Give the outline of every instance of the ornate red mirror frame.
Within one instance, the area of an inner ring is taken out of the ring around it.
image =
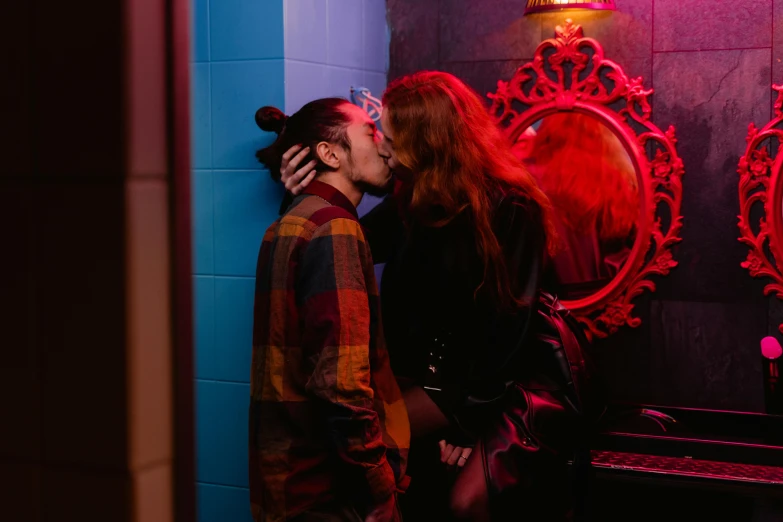
[[[739,240],[750,248],[747,259],[740,265],[749,270],[751,277],[769,277],[773,281],[765,286],[764,294],[768,296],[774,293],[778,299],[783,299],[783,202],[783,156],[778,151],[783,142],[783,112],[783,85],[771,86],[778,94],[774,107],[775,117],[759,131],[752,122],[748,128],[746,153],[740,158],[738,172],[740,176],[739,188],[740,215],[738,224],[741,235]],[[757,233],[751,225],[751,210],[756,202],[763,204],[764,214],[759,220]],[[777,139],[777,147],[770,152],[770,144]],[[783,333],[783,324],[778,328]]]
[[[641,78],[629,79],[619,65],[604,58],[604,51],[596,40],[584,37],[582,27],[567,19],[565,24],[556,28],[554,38],[544,40],[536,50],[534,60],[519,67],[510,81],[499,81],[497,92],[488,94],[491,101],[491,115],[513,143],[522,132],[541,118],[558,111],[575,111],[596,117],[612,130],[624,145],[634,164],[639,182],[641,205],[637,236],[631,254],[621,270],[609,284],[596,293],[581,299],[563,302],[583,325],[589,338],[605,338],[623,326],[638,327],[642,321],[633,314],[634,298],[646,290],[655,291],[655,283],[649,278],[654,275],[667,275],[677,264],[671,253],[672,246],[680,241],[683,164],[676,151],[674,126],[663,132],[650,121],[651,108],[648,99],[653,91],[643,87]],[[663,206],[668,207],[669,224],[664,231],[660,211]]]

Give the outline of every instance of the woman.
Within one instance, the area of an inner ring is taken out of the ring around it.
[[[566,379],[552,354],[551,340],[558,334],[546,330],[539,307],[540,281],[547,252],[554,251],[555,236],[547,198],[512,153],[475,93],[453,76],[438,72],[422,72],[393,81],[384,95],[382,125],[386,135],[380,150],[399,179],[395,191],[363,219],[375,263],[386,263],[381,288],[384,329],[394,370],[411,384],[405,392],[414,441],[410,461],[411,486],[404,512],[406,520],[444,519],[439,507],[448,505],[458,518],[476,520],[519,520],[523,514],[536,521],[565,520],[568,510],[567,460],[572,454],[577,416],[567,413]],[[455,479],[449,497],[440,502],[446,479],[419,454],[427,437],[444,438],[463,444],[476,444],[472,452],[457,456],[465,465]],[[281,175],[288,189],[296,193],[312,172],[306,167],[297,171],[296,160],[284,164]],[[554,414],[535,417],[540,426],[518,428],[533,415],[531,399],[541,403],[544,413],[557,410]]]
[[[552,203],[555,213],[557,231],[562,248],[552,260],[552,269],[560,297],[574,299],[595,293],[608,283],[620,270],[627,259],[633,246],[639,214],[639,194],[637,176],[632,162],[622,143],[609,128],[596,117],[576,112],[560,112],[545,117],[536,131],[518,141],[530,143],[527,151],[515,146],[517,157],[522,159]]]

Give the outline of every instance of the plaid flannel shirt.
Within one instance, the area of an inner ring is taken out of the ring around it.
[[[267,231],[260,249],[256,275],[250,415],[250,490],[253,515],[257,521],[281,521],[342,495],[354,496],[357,505],[373,506],[388,498],[404,483],[406,462],[410,439],[409,421],[401,394],[390,368],[381,325],[380,304],[371,255],[353,205],[341,192],[326,184],[315,181]]]

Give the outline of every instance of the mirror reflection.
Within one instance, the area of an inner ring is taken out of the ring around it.
[[[623,144],[607,125],[594,116],[573,112],[559,112],[540,119],[523,131],[513,144],[514,152],[525,164],[549,197],[555,209],[554,214],[561,247],[552,260],[551,276],[561,298],[569,300],[579,299],[595,293],[605,287],[621,270],[628,258],[634,245],[640,213],[640,198],[638,177],[634,165]]]

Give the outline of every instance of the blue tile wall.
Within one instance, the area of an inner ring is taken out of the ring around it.
[[[208,484],[199,484],[197,491],[198,503],[199,522],[253,522],[250,510],[249,490],[241,488]]]
[[[199,378],[211,364],[216,355],[215,342],[215,323],[216,319],[215,308],[215,278],[211,276],[193,276],[194,286],[193,290],[194,302],[194,325],[195,369],[196,377]]]
[[[210,58],[209,45],[210,41],[209,34],[209,0],[193,0],[191,13],[192,19],[192,30],[191,37],[192,59],[195,62],[208,62]]]
[[[256,150],[272,141],[273,137],[260,131],[254,123],[254,112],[263,105],[285,106],[285,97],[283,0],[192,0],[192,167],[192,206],[196,415],[198,514],[200,522],[251,522],[247,472],[247,410],[249,399],[249,364],[252,348],[252,319],[255,260],[264,229],[275,219],[282,191],[260,167],[255,157]]]
[[[294,113],[311,100],[328,96],[328,70],[326,65],[285,59],[285,113],[290,115]]]
[[[192,214],[197,446],[198,514],[200,522],[251,522],[247,472],[247,413],[252,342],[252,316],[255,267],[258,249],[265,230],[276,218],[283,191],[257,163],[255,150],[271,143],[275,136],[258,130],[253,115],[263,105],[274,105],[291,114],[307,102],[325,96],[349,97],[351,87],[367,86],[379,97],[386,85],[388,44],[385,0],[192,0]],[[365,213],[376,201],[366,197],[361,209]]]
[[[357,69],[349,69],[341,67],[332,66],[328,66],[327,72],[328,86],[328,90],[329,96],[334,96],[346,98],[350,98],[350,88],[353,87],[357,88],[365,86],[364,75],[364,71]]]
[[[366,193],[357,208],[357,212],[360,217],[364,216],[368,212],[378,204],[382,199]]]
[[[209,7],[211,60],[215,61],[284,58],[283,10],[283,0],[212,0]]]
[[[230,383],[202,380],[196,380],[196,434],[197,480],[202,483],[241,487],[248,487],[248,428],[247,423],[250,392],[248,384]]]
[[[193,270],[195,274],[214,274],[214,243],[213,212],[213,174],[211,170],[194,170],[192,174],[191,193],[192,235],[193,255]]]
[[[211,64],[211,101],[213,168],[220,169],[256,169],[260,167],[254,154],[258,148],[272,142],[274,137],[273,133],[262,133],[255,123],[254,116],[257,109],[266,105],[283,107],[285,99],[283,81],[284,75],[283,60],[254,61],[223,62]]]
[[[215,332],[214,351],[199,360],[202,364],[198,369],[198,378],[245,383],[249,383],[250,375],[254,295],[254,278],[215,277],[215,305],[214,316]]]
[[[193,63],[191,67],[191,86],[191,106],[192,166],[196,169],[209,169],[212,165],[211,85],[210,68],[209,63]]]
[[[364,40],[364,56],[363,69],[373,71],[384,73],[388,70],[388,60],[389,38],[388,30],[386,20],[386,0],[365,0],[364,7],[364,19],[363,28],[364,32],[363,36]]]
[[[328,35],[327,46],[328,54],[327,59],[329,64],[359,69],[363,68],[364,64],[363,25],[363,13],[366,2],[361,0],[329,0],[327,4],[328,16]]]
[[[222,275],[254,277],[258,250],[264,234],[269,225],[277,218],[279,206],[283,196],[283,186],[273,183],[267,171],[257,170],[243,170],[239,171],[215,170],[213,179],[214,195],[215,274]]]
[[[315,63],[326,63],[327,51],[327,0],[286,0],[285,5],[285,17],[286,21],[285,40],[285,58],[290,59]]]

